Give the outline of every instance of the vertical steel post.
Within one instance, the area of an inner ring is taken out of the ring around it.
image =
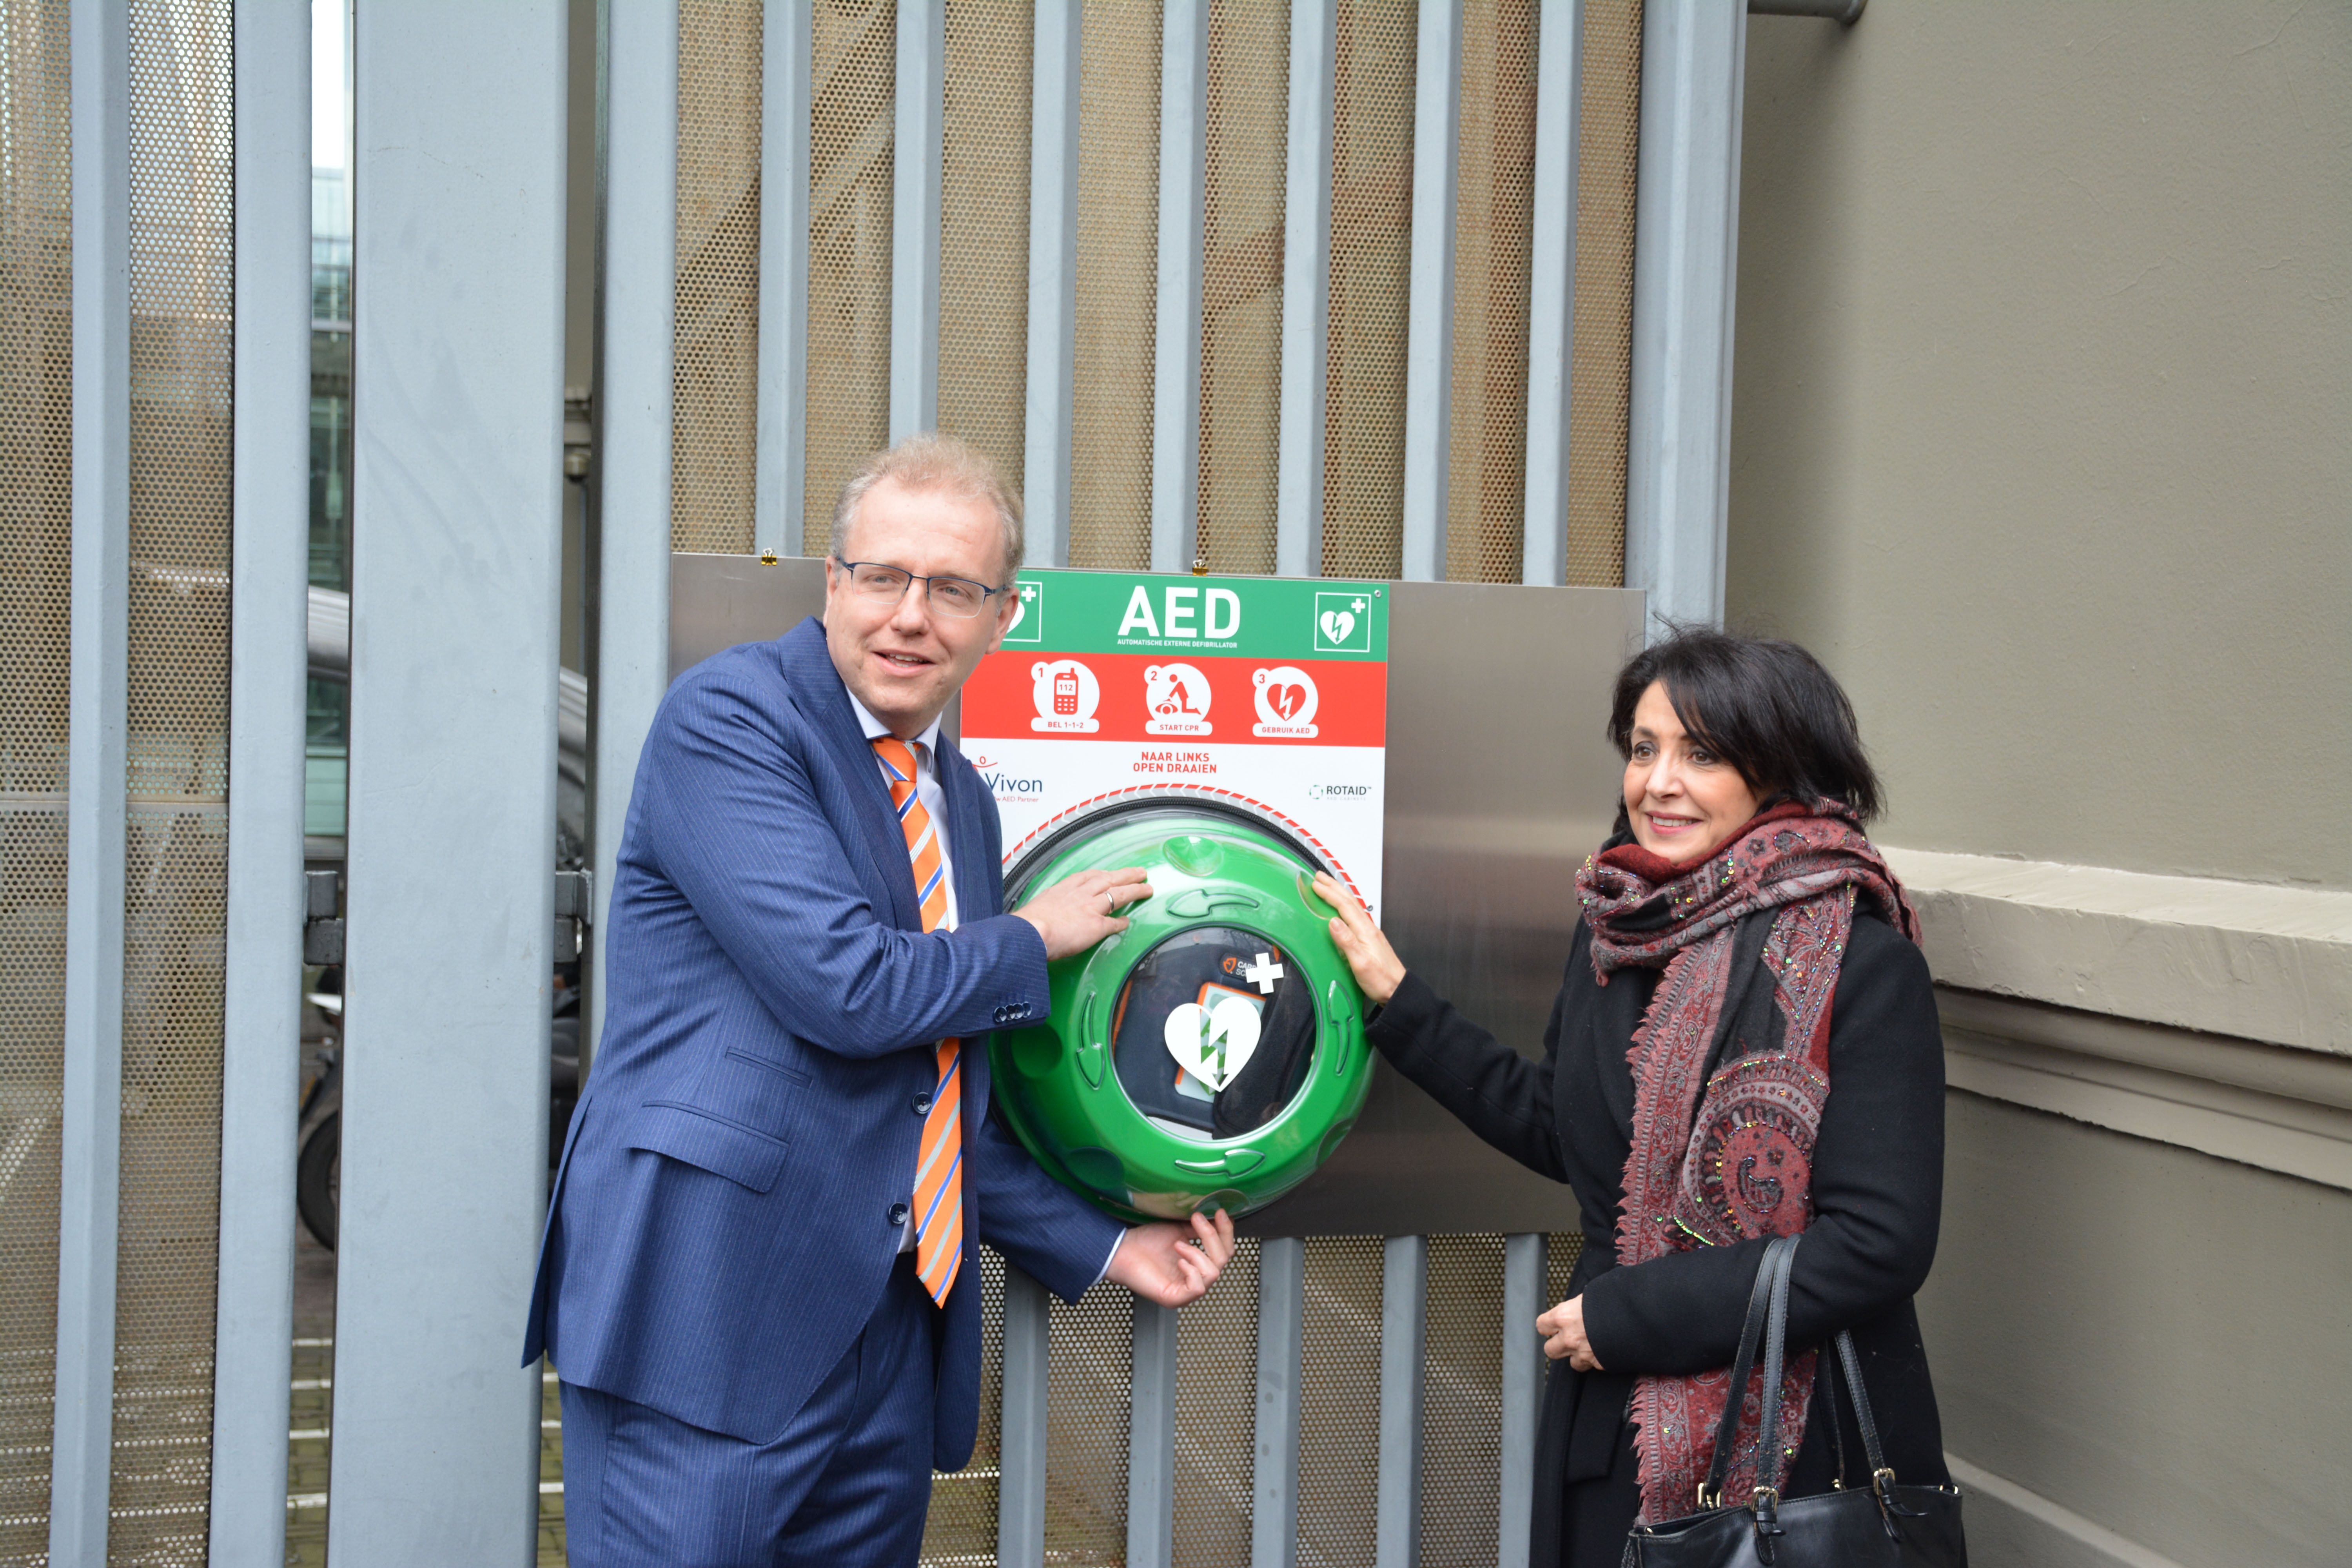
[[[604,963],[617,850],[644,738],[668,682],[668,595],[671,529],[678,27],[677,0],[609,0],[601,319],[598,329],[603,380],[596,392],[596,652],[593,680],[594,921],[589,1026],[591,1052],[600,1043],[607,994]]]
[[[1069,558],[1076,334],[1082,19],[1080,0],[1036,0],[1034,21],[1027,369],[1024,479],[1026,507],[1027,565],[1067,566]]]
[[[1202,304],[1203,268],[1209,0],[1165,0],[1162,15],[1158,247],[1151,481],[1150,568],[1160,573],[1189,569],[1197,547]]]
[[[1576,199],[1581,81],[1582,0],[1543,0],[1538,16],[1538,96],[1532,222],[1524,522],[1523,582],[1532,584],[1563,584],[1567,572],[1571,365],[1573,333]]]
[[[1451,386],[1463,11],[1461,0],[1423,0],[1419,15],[1417,44],[1401,575],[1407,580],[1439,581],[1445,577],[1451,425]]]
[[[309,0],[236,0],[234,31],[235,282],[229,776],[222,1121],[209,1558],[215,1563],[278,1563],[284,1558],[300,1005],[293,981],[301,961],[309,475],[310,19]]]
[[[1427,1238],[1423,1236],[1391,1237],[1385,1244],[1381,1327],[1376,1568],[1410,1568],[1417,1561],[1424,1394]]]
[[[1000,1568],[1041,1568],[1044,1553],[1045,1478],[1048,1447],[1050,1304],[1045,1286],[1009,1263],[1005,1272],[1003,1342],[997,1558]]]
[[[347,994],[331,1552],[339,1568],[528,1561],[536,1533],[540,1376],[517,1362],[545,1197],[561,519],[566,19],[564,0],[362,0],[356,21],[355,426]]]
[[[1127,1554],[1127,1568],[1171,1568],[1173,1542],[1174,1427],[1179,1312],[1137,1297],[1132,1317]]]
[[[804,547],[805,428],[813,0],[765,0],[762,40],[761,213],[755,439],[754,547],[762,558],[801,554]]]
[[[49,1563],[62,1565],[105,1563],[110,1481],[119,1207],[126,845],[130,400],[130,80],[128,10],[116,0],[73,0],[70,10],[72,414],[68,869],[55,1396],[50,1468]]]
[[[888,437],[894,442],[937,426],[940,287],[940,283],[946,0],[898,0],[892,287]]]
[[[1333,126],[1337,0],[1294,0],[1291,12],[1279,405],[1276,571],[1283,576],[1321,574]]]
[[[1533,1321],[1550,1303],[1544,1300],[1548,1237],[1540,1232],[1507,1236],[1505,1244],[1505,1279],[1501,1330],[1501,1379],[1498,1568],[1529,1568],[1535,1447],[1545,1360]]]
[[[1747,16],[1743,0],[1651,0],[1644,12],[1638,157],[1624,585],[1646,591],[1653,637],[1670,621],[1719,624],[1723,611],[1741,122]]]
[[[1260,1243],[1257,1373],[1254,1461],[1251,1568],[1295,1568],[1297,1555],[1297,1515],[1304,1308],[1304,1242],[1296,1237],[1267,1237]]]

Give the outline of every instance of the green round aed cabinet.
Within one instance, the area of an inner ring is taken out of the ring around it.
[[[1364,999],[1327,928],[1331,914],[1308,887],[1319,861],[1277,826],[1223,805],[1148,797],[1107,809],[1039,844],[1008,877],[1008,907],[1068,875],[1089,869],[1144,867],[1156,893],[1129,910],[1129,930],[1050,966],[1052,1013],[1047,1024],[995,1035],[991,1061],[1001,1106],[1017,1137],[1047,1172],[1118,1217],[1181,1219],[1198,1210],[1247,1215],[1303,1183],[1338,1147],[1362,1109],[1371,1076],[1363,1028]]]

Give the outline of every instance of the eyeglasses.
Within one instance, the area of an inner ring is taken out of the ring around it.
[[[923,582],[929,608],[952,618],[972,618],[981,615],[989,598],[1006,590],[955,576],[921,576],[895,566],[872,563],[852,563],[835,558],[834,563],[848,574],[853,592],[860,598],[872,603],[895,605],[902,599],[911,582]]]

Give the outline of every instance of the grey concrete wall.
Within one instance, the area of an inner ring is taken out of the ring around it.
[[[1892,788],[1890,843],[2158,871],[2352,888],[2352,5],[2276,0],[1874,0],[1856,27],[1758,16],[1748,35],[1728,555],[1728,613],[1811,645],[1847,683]]]
[[[1883,838],[1909,847],[2345,889],[2352,879],[2352,4],[2260,0],[1874,0],[1857,27],[1760,16],[1748,28],[1727,604],[1730,620],[1806,642],[1847,684],[1893,799]],[[2051,1568],[2145,1562],[2142,1547],[2190,1568],[2335,1563],[2352,1523],[2335,1405],[2352,1386],[2352,1194],[1958,1091],[1952,1094],[1945,1240],[1920,1309],[1953,1452],[2054,1506],[1980,1495],[1969,1504],[1979,1565]]]
[[[2342,1483],[2342,1402],[2352,1386],[2352,1194],[1957,1091],[1948,1098],[1947,1198],[1938,1263],[1918,1304],[1950,1449],[2189,1568],[2335,1563],[2352,1528],[2352,1500]]]

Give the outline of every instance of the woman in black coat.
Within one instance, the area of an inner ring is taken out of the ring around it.
[[[1947,1484],[1936,1405],[1912,1299],[1932,1263],[1939,1217],[1944,1110],[1941,1043],[1931,987],[1908,900],[1859,828],[1879,802],[1845,695],[1811,657],[1794,646],[1698,630],[1647,649],[1620,672],[1610,730],[1627,763],[1618,832],[1577,876],[1581,920],[1538,1064],[1495,1039],[1405,968],[1358,904],[1326,879],[1335,936],[1378,1010],[1368,1033],[1392,1064],[1498,1150],[1576,1190],[1585,1242],[1564,1300],[1535,1321],[1552,1360],[1537,1451],[1533,1560],[1543,1568],[1618,1568],[1630,1527],[1694,1513],[1758,1261],[1769,1237],[1802,1230],[1790,1288],[1780,1491],[1788,1498],[1829,1490],[1843,1459],[1847,1485],[1869,1485],[1851,1397],[1818,1347],[1851,1328],[1890,1467],[1903,1483]],[[1726,1500],[1745,1500],[1757,1479],[1761,1371],[1752,1377]]]

